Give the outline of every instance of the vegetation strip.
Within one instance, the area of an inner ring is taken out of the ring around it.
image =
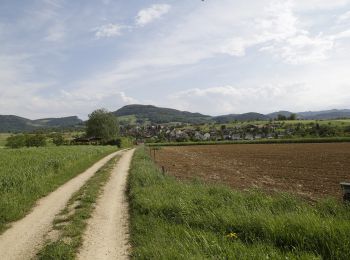
[[[54,227],[52,232],[48,236],[48,242],[38,254],[36,259],[74,259],[80,246],[82,245],[82,236],[87,224],[87,221],[91,216],[96,201],[101,192],[103,187],[108,180],[117,161],[119,160],[120,156],[111,159],[111,160],[91,177],[81,189],[72,196],[64,210],[58,215],[54,221]]]
[[[258,191],[240,192],[228,188],[224,186],[206,184],[199,182],[184,183],[161,173],[143,149],[139,149],[135,155],[130,173],[128,191],[130,203],[132,258],[137,259],[350,259],[350,220],[350,207],[334,200],[321,200],[314,206],[287,194],[268,195]]]
[[[45,196],[59,187],[88,168],[98,160],[117,150],[116,147],[108,146],[103,147],[99,146],[72,146],[68,147],[27,148],[13,150],[5,149],[0,149],[0,233],[6,229],[8,223],[22,218],[28,213],[38,199]]]
[[[254,140],[248,141],[250,140],[234,141],[211,141],[189,142],[180,142],[158,143],[149,143],[146,145],[152,147],[163,146],[179,146],[202,145],[207,145],[230,144],[280,144],[287,143],[285,144],[292,143],[331,143],[346,142],[350,142],[350,137],[332,137],[328,138],[305,138],[283,139],[266,139]]]

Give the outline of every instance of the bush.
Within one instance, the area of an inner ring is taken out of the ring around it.
[[[119,147],[120,149],[121,145],[121,140],[120,138],[116,138],[118,139],[111,140],[107,142],[103,143],[106,145],[114,145]]]
[[[63,145],[65,142],[65,140],[62,134],[56,133],[58,134],[53,135],[53,143],[57,146]]]
[[[46,137],[44,135],[38,134],[34,134],[36,135],[27,135],[25,138],[25,142],[27,147],[37,147],[46,146]]]
[[[9,148],[20,148],[25,146],[26,144],[26,137],[23,135],[15,135],[8,137],[6,140],[6,144],[5,146]]]

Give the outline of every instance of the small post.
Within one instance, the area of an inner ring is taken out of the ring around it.
[[[343,198],[344,202],[350,202],[350,183],[343,182],[339,184],[341,185],[343,192]]]
[[[166,167],[162,166],[162,174],[165,175],[165,168]]]

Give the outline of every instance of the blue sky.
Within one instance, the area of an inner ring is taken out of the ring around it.
[[[113,111],[124,105],[136,103],[157,105],[213,115],[255,111],[265,113],[280,110],[302,111],[335,108],[350,108],[350,0],[252,0],[248,1],[242,0],[167,0],[161,1],[141,0],[82,0],[78,1],[58,0],[1,0],[0,19],[0,114],[14,114],[31,118],[77,115],[84,118],[96,108],[104,107]]]

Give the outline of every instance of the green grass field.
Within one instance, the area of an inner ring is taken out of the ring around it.
[[[132,255],[133,259],[350,259],[350,206],[331,199],[320,201],[313,205],[287,194],[267,195],[259,191],[239,192],[223,186],[205,184],[198,181],[188,182],[182,182],[161,173],[155,166],[143,149],[138,149],[133,160],[129,182],[128,192],[130,202]]]
[[[117,150],[115,147],[107,146],[102,147],[98,146],[63,146],[61,147],[31,148],[15,149],[0,149],[0,232],[6,228],[6,224],[10,222],[21,218],[28,212],[38,199],[44,196],[58,187],[73,177],[82,172],[102,157]]]

